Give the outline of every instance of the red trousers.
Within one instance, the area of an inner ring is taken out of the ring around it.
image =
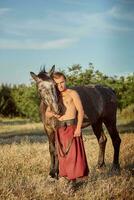
[[[56,140],[56,144],[58,153],[59,165],[59,176],[61,177],[65,177],[71,180],[81,177],[87,176],[89,172],[86,156],[83,141],[82,136],[80,137],[73,137],[76,126],[77,125],[70,125],[72,126],[62,127],[61,127],[57,129]]]

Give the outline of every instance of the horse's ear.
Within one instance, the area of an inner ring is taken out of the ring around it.
[[[39,81],[39,77],[33,72],[30,72],[31,77],[37,82]]]
[[[42,69],[40,71],[44,73],[46,73],[45,66],[45,64]]]
[[[50,77],[54,72],[55,70],[55,65],[54,64],[49,72]]]

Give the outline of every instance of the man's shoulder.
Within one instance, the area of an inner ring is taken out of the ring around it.
[[[72,96],[73,95],[78,95],[77,91],[73,89],[68,89],[68,93]]]

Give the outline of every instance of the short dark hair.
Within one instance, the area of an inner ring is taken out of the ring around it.
[[[66,81],[66,76],[61,72],[55,72],[52,74],[52,78],[53,78],[57,79],[61,77],[62,76]]]

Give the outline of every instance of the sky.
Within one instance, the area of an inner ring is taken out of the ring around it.
[[[105,74],[111,76],[118,75],[116,76],[125,75],[134,72],[134,0],[22,0],[0,0],[0,84],[4,83],[11,84],[30,84],[31,80],[30,73],[28,72],[32,71],[38,74],[41,66],[46,65],[46,70],[50,71],[52,65],[56,64],[56,69],[66,69],[75,64],[80,64],[83,70],[87,68],[90,62],[92,62],[95,69],[100,71]]]

